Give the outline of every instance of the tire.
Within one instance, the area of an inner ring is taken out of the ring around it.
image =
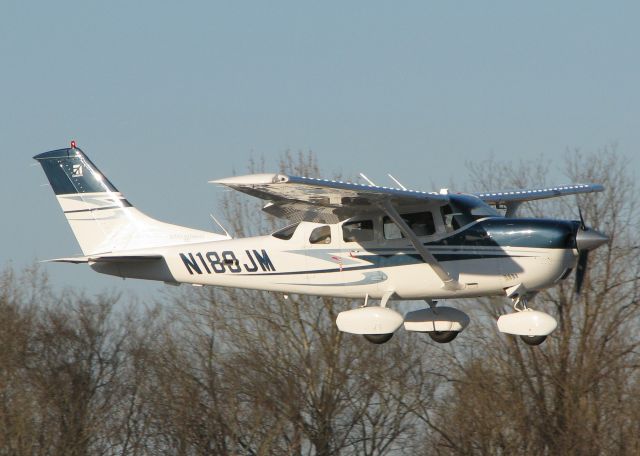
[[[365,339],[371,343],[376,344],[383,344],[387,342],[393,337],[393,333],[390,333],[386,334],[365,334],[363,335]]]
[[[541,344],[546,340],[547,336],[529,336],[521,335],[520,337],[524,343],[525,342],[528,345],[532,346],[536,346]]]
[[[429,331],[428,334],[431,339],[436,342],[441,343],[448,343],[452,341],[456,338],[460,331]]]

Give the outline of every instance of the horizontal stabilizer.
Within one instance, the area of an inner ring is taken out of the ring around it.
[[[78,264],[83,263],[109,263],[140,262],[161,260],[164,256],[155,254],[150,254],[148,255],[109,255],[89,256],[73,257],[59,258],[43,261],[46,262],[62,262]]]

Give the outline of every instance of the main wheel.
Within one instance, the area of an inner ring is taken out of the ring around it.
[[[428,331],[428,334],[433,341],[440,343],[448,343],[455,339],[459,333],[459,331]]]
[[[371,343],[376,344],[382,344],[387,342],[393,337],[393,333],[390,333],[386,334],[365,334],[363,335],[365,339]]]
[[[536,346],[541,344],[545,341],[547,337],[546,335],[542,336],[530,336],[522,335],[519,337],[523,340],[522,341],[531,346]]]

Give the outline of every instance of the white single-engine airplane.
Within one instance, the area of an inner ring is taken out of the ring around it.
[[[438,193],[409,190],[396,181],[401,189],[279,174],[256,174],[211,181],[268,201],[262,210],[277,217],[288,219],[294,223],[270,235],[239,239],[165,223],[149,217],[134,208],[72,141],[71,147],[43,153],[33,157],[40,163],[81,248],[84,256],[50,260],[59,262],[86,263],[96,271],[125,278],[156,280],[172,284],[186,283],[362,299],[364,306],[339,313],[336,322],[341,331],[364,335],[371,343],[386,343],[403,324],[406,330],[428,333],[433,340],[443,343],[452,341],[469,323],[468,315],[456,309],[436,305],[436,299],[505,296],[513,300],[515,312],[501,316],[496,324],[501,332],[518,335],[529,345],[541,344],[558,324],[551,315],[527,308],[527,298],[563,280],[577,265],[577,289],[582,283],[589,251],[608,241],[607,236],[585,226],[584,221],[515,218],[517,207],[525,201],[604,190],[600,184],[578,184],[542,189],[453,195],[444,189]],[[402,315],[386,306],[390,300],[425,300],[429,307]],[[506,207],[505,217],[490,205]],[[370,305],[370,300],[380,300],[380,305]]]

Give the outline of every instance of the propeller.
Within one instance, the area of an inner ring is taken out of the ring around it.
[[[581,209],[578,205],[578,210],[580,221],[580,226],[575,236],[577,249],[579,254],[576,271],[575,290],[576,294],[580,294],[584,281],[585,275],[587,270],[589,251],[594,249],[605,243],[609,240],[609,237],[598,231],[586,226]]]
[[[588,263],[588,250],[583,251],[579,251],[578,263],[577,264],[575,284],[575,292],[579,295],[581,291]]]

